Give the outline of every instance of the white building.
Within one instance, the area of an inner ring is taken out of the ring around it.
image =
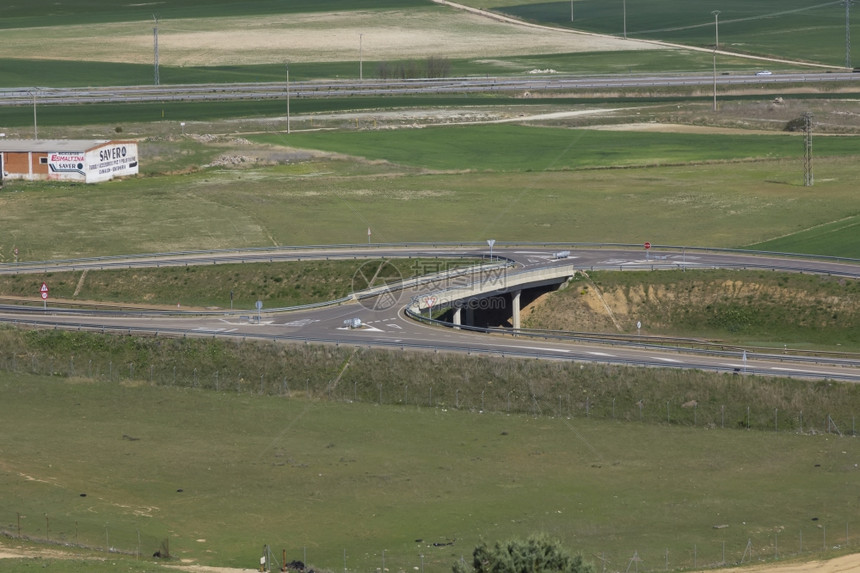
[[[137,175],[139,171],[138,146],[136,141],[96,140],[12,140],[0,139],[0,183],[3,179],[44,180],[67,180],[94,183],[106,181],[118,177]]]

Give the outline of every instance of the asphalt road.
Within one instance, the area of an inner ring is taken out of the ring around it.
[[[309,98],[396,95],[439,95],[448,94],[571,91],[598,91],[628,88],[642,88],[694,86],[699,87],[716,85],[723,88],[758,88],[791,84],[852,83],[860,81],[860,74],[845,72],[774,73],[764,76],[748,73],[733,73],[644,74],[575,76],[556,74],[519,77],[477,77],[401,80],[349,79],[334,81],[307,81],[290,83],[289,94],[291,98]],[[285,82],[249,83],[90,87],[29,87],[0,89],[0,106],[47,105],[67,105],[89,103],[129,103],[185,101],[193,102],[241,100],[284,99],[288,96]]]
[[[53,307],[0,307],[0,322],[25,323],[48,327],[175,336],[236,337],[304,343],[323,343],[432,352],[458,352],[485,355],[624,364],[636,366],[694,368],[749,374],[860,381],[860,360],[819,356],[799,356],[789,353],[763,353],[739,349],[690,349],[659,344],[644,336],[641,340],[597,340],[593,337],[568,337],[506,331],[474,332],[418,321],[405,315],[404,309],[414,297],[424,297],[447,287],[449,281],[483,280],[483,275],[478,272],[454,279],[440,277],[400,290],[392,282],[376,296],[298,310],[258,309],[204,312],[155,312],[75,311]],[[755,268],[838,275],[855,280],[860,276],[860,265],[855,261],[823,260],[686,249],[655,248],[650,250],[626,248],[570,248],[570,257],[556,258],[559,246],[499,246],[493,256],[510,261],[513,269],[566,265],[577,269],[656,270],[671,268]],[[488,257],[489,249],[474,246],[381,246],[302,249],[268,249],[211,253],[183,253],[124,258],[34,264],[15,268],[7,264],[0,268],[0,272],[39,272],[67,269],[132,267],[328,258],[445,257],[453,256]],[[349,328],[344,322],[356,318],[362,322],[359,328]],[[496,280],[504,280],[503,271],[495,271]]]

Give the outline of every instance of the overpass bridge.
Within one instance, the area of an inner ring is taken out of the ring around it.
[[[456,278],[454,284],[438,290],[432,290],[414,297],[406,310],[409,315],[419,317],[425,312],[432,314],[433,310],[447,309],[451,310],[451,321],[456,327],[463,324],[475,326],[475,311],[484,310],[504,310],[510,300],[510,319],[513,329],[519,329],[522,295],[525,290],[560,286],[575,274],[575,267],[569,263],[524,270],[515,270],[507,265],[500,265],[493,268],[477,270],[476,276],[461,276]],[[491,299],[501,302],[496,305],[481,303]]]

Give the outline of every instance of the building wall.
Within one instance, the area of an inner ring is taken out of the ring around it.
[[[44,178],[48,175],[47,154],[42,152],[5,152],[3,159],[3,167],[5,178],[10,179],[27,179]],[[44,159],[46,163],[41,163],[40,159]]]
[[[2,153],[3,178],[10,180],[16,179],[35,180],[70,180],[91,183],[106,181],[118,177],[137,175],[139,171],[138,152],[137,143],[132,141],[113,141],[85,150],[70,152],[46,152],[8,151]]]

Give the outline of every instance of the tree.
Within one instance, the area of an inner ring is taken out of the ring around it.
[[[541,535],[529,537],[526,541],[513,540],[503,543],[497,542],[490,549],[485,542],[474,549],[471,568],[462,560],[454,565],[452,573],[594,573],[592,564],[583,562],[581,555],[571,556],[557,541]]]

